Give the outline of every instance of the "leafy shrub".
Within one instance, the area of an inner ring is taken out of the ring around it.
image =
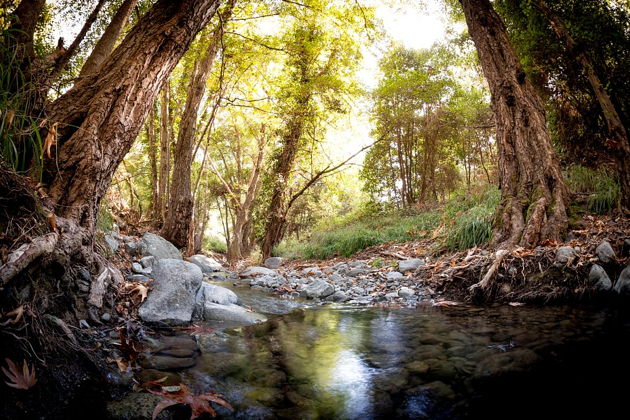
[[[204,238],[203,249],[204,249],[219,253],[226,254],[227,252],[227,245],[225,240],[216,236],[207,236]]]

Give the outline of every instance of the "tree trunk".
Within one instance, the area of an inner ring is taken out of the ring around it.
[[[520,245],[528,248],[546,239],[559,240],[568,225],[566,206],[567,191],[563,182],[559,164],[551,145],[551,141],[547,130],[543,105],[541,100],[528,80],[508,39],[504,25],[488,0],[461,0],[469,31],[477,49],[480,61],[492,95],[491,100],[497,127],[497,142],[499,154],[499,177],[502,194],[493,240],[495,244],[507,246]]]
[[[151,209],[149,217],[155,220],[159,219],[159,207],[158,184],[159,180],[158,176],[157,155],[157,149],[155,129],[155,117],[156,119],[154,104],[149,115],[146,128],[147,132],[148,150],[150,164],[151,178]]]
[[[221,35],[220,31],[215,33],[207,50],[205,56],[196,62],[190,82],[184,111],[180,121],[179,132],[174,159],[173,173],[167,212],[161,232],[163,237],[179,247],[184,247],[188,244],[189,230],[193,228],[192,222],[193,216],[193,201],[191,189],[191,177],[192,155],[199,107],[204,94],[207,80],[217,51],[218,39]]]
[[[29,60],[34,56],[33,43],[34,32],[39,21],[46,2],[45,0],[22,0],[15,10],[10,18],[12,21],[9,29],[11,33],[11,37],[9,40],[9,46],[20,48],[20,51],[16,51],[16,56],[20,59],[25,59]]]
[[[135,140],[161,87],[198,32],[208,23],[220,4],[220,0],[183,0],[176,2],[168,0],[158,0],[149,12],[145,14],[117,48],[103,64],[98,72],[82,79],[69,91],[56,100],[50,107],[50,120],[61,123],[55,156],[45,162],[44,180],[49,186],[49,194],[59,215],[74,220],[83,228],[90,232],[94,230],[99,203],[110,184],[113,174]]]
[[[117,40],[125,26],[133,9],[137,3],[137,0],[124,0],[101,37],[96,44],[93,50],[81,69],[79,77],[83,77],[96,72],[109,56],[112,51]]]
[[[551,27],[556,34],[565,44],[569,53],[573,55],[584,71],[600,106],[607,124],[610,139],[606,146],[610,146],[617,163],[617,171],[622,189],[622,203],[626,209],[630,211],[630,143],[626,129],[618,112],[611,98],[606,91],[591,59],[584,51],[577,48],[576,43],[564,23],[543,0],[536,0],[535,3],[549,21]]]
[[[156,214],[156,220],[160,227],[166,214],[166,203],[168,199],[168,195],[167,188],[169,183],[170,169],[170,120],[169,115],[170,87],[167,79],[162,89],[162,97],[160,103],[160,159],[159,172],[158,195]]]

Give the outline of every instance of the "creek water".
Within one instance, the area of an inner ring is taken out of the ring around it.
[[[198,337],[203,353],[197,367],[188,371],[186,381],[198,392],[211,388],[221,392],[234,407],[234,412],[219,409],[224,418],[350,419],[405,418],[455,419],[460,418],[627,418],[627,384],[630,378],[630,311],[624,308],[566,307],[424,307],[407,309],[318,306],[296,308],[298,304],[237,290],[243,301],[261,311],[273,314],[265,324],[227,329]]]

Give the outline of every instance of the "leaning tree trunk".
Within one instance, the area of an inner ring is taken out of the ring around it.
[[[170,89],[169,82],[167,79],[162,89],[162,97],[160,101],[160,153],[159,170],[158,193],[156,205],[156,221],[158,226],[162,224],[166,213],[166,203],[168,199],[168,187],[170,171],[170,122],[169,113]]]
[[[178,138],[175,153],[172,179],[166,217],[161,232],[162,236],[179,247],[185,247],[194,230],[193,217],[193,198],[191,188],[191,171],[198,110],[204,95],[207,81],[217,52],[220,40],[223,34],[223,23],[231,15],[235,0],[228,0],[227,8],[219,15],[220,21],[207,42],[209,42],[205,55],[196,62],[190,82],[184,111],[180,121]]]
[[[480,61],[492,95],[491,100],[497,127],[497,142],[499,154],[499,177],[502,194],[493,241],[497,244],[530,247],[545,239],[558,240],[568,225],[566,205],[567,191],[562,179],[560,167],[547,130],[543,105],[532,85],[527,79],[507,36],[504,24],[488,0],[461,0],[469,31],[477,49]]]
[[[590,85],[601,108],[607,125],[610,138],[606,145],[612,149],[613,155],[617,163],[616,167],[622,189],[622,203],[626,209],[630,211],[630,142],[627,131],[623,123],[619,113],[611,98],[605,89],[604,84],[595,70],[595,65],[587,54],[577,47],[576,43],[565,24],[543,0],[536,0],[535,3],[549,21],[551,27],[558,37],[564,42],[569,53],[573,55],[585,73]]]
[[[195,63],[195,67],[190,82],[184,111],[181,119],[178,138],[175,151],[172,179],[166,217],[161,232],[162,236],[179,247],[184,247],[188,244],[189,231],[192,227],[193,211],[193,201],[191,189],[191,171],[198,110],[204,94],[207,80],[216,54],[218,42],[214,37],[204,57]]]
[[[97,73],[82,79],[69,91],[54,102],[50,108],[49,120],[61,123],[57,142],[56,155],[45,161],[44,181],[49,185],[49,193],[58,215],[71,219],[89,232],[94,230],[99,203],[110,185],[113,174],[137,136],[161,87],[198,32],[208,23],[220,4],[220,0],[183,0],[175,2],[168,0],[159,1],[145,14],[117,48],[103,64]]]
[[[82,67],[79,77],[84,77],[98,71],[100,67],[108,57],[112,51],[117,40],[126,24],[133,9],[137,3],[137,0],[125,0],[120,6],[103,34],[97,42],[85,63]]]

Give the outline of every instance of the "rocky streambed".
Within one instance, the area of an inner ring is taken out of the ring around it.
[[[215,388],[234,406],[234,411],[217,408],[221,418],[479,418],[578,417],[607,414],[623,407],[623,390],[611,384],[630,375],[630,368],[622,362],[630,350],[630,316],[623,303],[606,307],[518,307],[495,305],[488,307],[430,305],[439,295],[413,275],[427,263],[422,259],[401,260],[397,266],[382,270],[365,260],[342,262],[327,266],[282,267],[282,260],[270,259],[262,266],[252,266],[234,273],[208,257],[194,256],[185,261],[178,253],[163,253],[169,244],[145,235],[139,243],[129,280],[150,284],[151,290],[139,310],[139,316],[159,333],[146,336],[138,360],[141,368],[132,374],[137,385],[158,379],[168,386],[184,383],[196,394]],[[108,417],[118,419],[148,419],[161,397],[138,390],[108,403]],[[171,328],[193,324],[197,326],[186,335]],[[186,413],[179,408],[164,417]],[[570,250],[562,249],[557,255],[558,261]],[[608,291],[610,284],[597,286]]]

